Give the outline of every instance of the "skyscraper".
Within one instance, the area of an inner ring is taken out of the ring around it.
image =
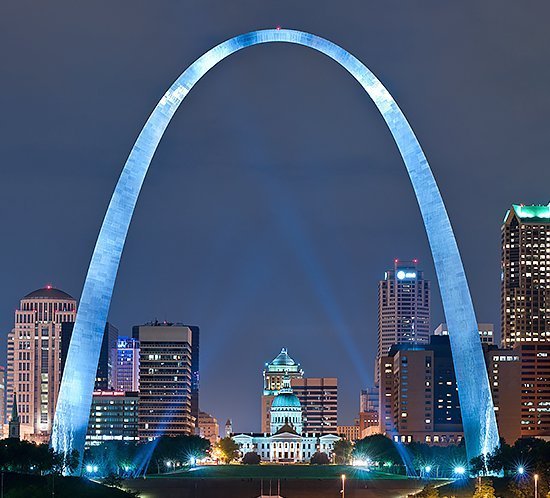
[[[15,311],[15,326],[8,336],[7,403],[7,410],[11,413],[15,394],[17,401],[20,422],[21,437],[38,442],[47,442],[50,434],[61,378],[61,341],[63,324],[74,322],[76,314],[76,300],[64,292],[49,285],[28,294],[21,300],[19,309]]]
[[[527,206],[514,204],[506,214],[501,230],[502,254],[501,314],[502,340],[503,347],[510,347],[519,342],[550,341],[550,205],[533,205]]]
[[[388,352],[392,345],[404,343],[428,344],[430,333],[430,282],[423,278],[423,272],[418,269],[416,259],[411,261],[402,261],[395,259],[393,268],[386,271],[383,280],[379,281],[378,292],[378,335],[377,354],[375,366],[375,382],[378,383],[378,368],[379,359]]]
[[[114,368],[113,383],[113,389],[120,392],[139,391],[139,341],[131,337],[119,337],[116,349],[112,351]]]
[[[140,341],[140,371],[138,417],[138,432],[140,440],[149,440],[162,435],[194,434],[195,422],[191,413],[192,345],[192,330],[187,326],[176,324],[155,322],[149,324],[133,327],[133,338]]]
[[[265,364],[263,372],[263,385],[262,406],[261,410],[262,416],[262,433],[269,433],[270,429],[270,409],[274,398],[282,387],[284,377],[288,376],[291,380],[295,378],[302,378],[304,373],[299,363],[290,357],[286,348],[282,348],[280,353],[270,362]]]

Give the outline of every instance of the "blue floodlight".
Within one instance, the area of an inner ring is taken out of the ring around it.
[[[519,466],[517,469],[517,474],[519,475],[523,475],[525,472],[525,468],[523,466]]]
[[[465,474],[466,470],[464,466],[458,466],[454,468],[454,473],[457,475],[462,476]]]
[[[68,455],[75,448],[82,460],[97,366],[106,322],[118,268],[126,237],[140,190],[157,147],[174,114],[191,89],[212,67],[233,53],[250,46],[275,42],[297,44],[319,51],[337,62],[353,76],[369,95],[384,119],[397,145],[413,187],[424,223],[434,262],[450,337],[468,459],[485,455],[498,447],[499,437],[488,378],[474,310],[462,262],[452,228],[439,190],[427,160],[411,127],[392,96],[371,71],[353,55],[330,41],[306,32],[283,29],[268,29],[243,34],[221,43],[204,54],[185,70],[161,99],[144,126],[127,160],[109,204],[95,247],[82,292],[59,393],[53,426],[51,444],[55,451]]]
[[[425,470],[426,473],[430,473],[432,469],[432,467],[428,465],[429,466],[426,466],[424,470]]]

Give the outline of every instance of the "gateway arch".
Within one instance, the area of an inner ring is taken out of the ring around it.
[[[146,122],[129,155],[109,204],[92,256],[82,293],[59,393],[52,432],[51,444],[54,450],[66,453],[74,449],[78,450],[82,459],[97,366],[103,334],[122,251],[139,193],[156,149],[171,119],[190,90],[216,64],[237,51],[255,45],[274,42],[291,43],[311,48],[328,56],[348,71],[365,90],[380,112],[395,140],[413,187],[425,226],[437,274],[450,340],[456,376],[468,458],[487,453],[498,447],[499,438],[491,393],[474,310],[462,262],[452,228],[439,190],[424,153],[408,122],[392,96],[370,70],[349,52],[328,40],[306,32],[283,29],[271,29],[251,32],[234,37],[209,50],[186,69],[163,96]]]

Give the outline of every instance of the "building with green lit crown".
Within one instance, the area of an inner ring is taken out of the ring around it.
[[[502,227],[502,259],[501,308],[502,342],[503,347],[511,347],[518,343],[529,342],[550,341],[550,205],[522,205],[514,204],[506,214]]]

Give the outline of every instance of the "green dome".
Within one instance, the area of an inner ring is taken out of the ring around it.
[[[293,407],[300,408],[301,404],[297,396],[291,393],[279,393],[274,399],[272,404],[272,408],[286,408]]]
[[[272,365],[281,366],[295,366],[296,362],[289,356],[287,351],[284,347],[279,354],[271,363]]]

